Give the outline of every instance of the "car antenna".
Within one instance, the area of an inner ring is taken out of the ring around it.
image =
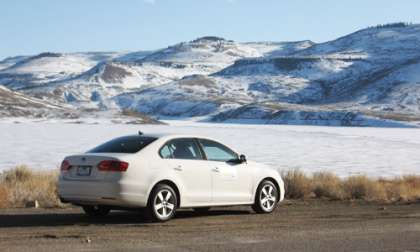
[[[138,133],[140,136],[143,135],[143,132],[139,130]]]

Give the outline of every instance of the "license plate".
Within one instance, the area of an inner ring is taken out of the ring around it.
[[[91,172],[91,166],[78,166],[77,171],[77,175],[80,176],[90,176]]]

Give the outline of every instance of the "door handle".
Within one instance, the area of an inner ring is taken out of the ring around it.
[[[181,165],[177,165],[179,166],[172,168],[177,171],[182,171],[183,170]]]
[[[211,170],[214,172],[220,173],[220,171],[218,167],[216,167]]]

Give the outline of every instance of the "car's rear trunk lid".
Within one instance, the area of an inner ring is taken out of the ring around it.
[[[88,181],[107,180],[116,179],[121,177],[121,172],[115,171],[101,171],[97,166],[103,161],[123,161],[125,157],[130,154],[116,153],[85,153],[87,154],[69,156],[64,159],[68,161],[69,165],[68,171],[62,171],[62,175],[64,179],[71,180],[84,180]]]

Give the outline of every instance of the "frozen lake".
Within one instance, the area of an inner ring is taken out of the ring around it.
[[[118,136],[129,134],[136,134],[138,130],[148,133],[175,133],[196,134],[209,136],[219,139],[247,155],[248,159],[265,163],[281,170],[298,169],[306,172],[323,171],[332,171],[341,176],[346,176],[354,174],[389,177],[407,174],[420,174],[420,129],[376,128],[357,128],[302,126],[215,124],[178,121],[169,121],[170,125],[134,125],[112,124],[72,124],[61,122],[33,122],[15,123],[3,120],[0,124],[0,171],[22,164],[39,169],[56,169],[66,155],[83,152],[102,142]]]

